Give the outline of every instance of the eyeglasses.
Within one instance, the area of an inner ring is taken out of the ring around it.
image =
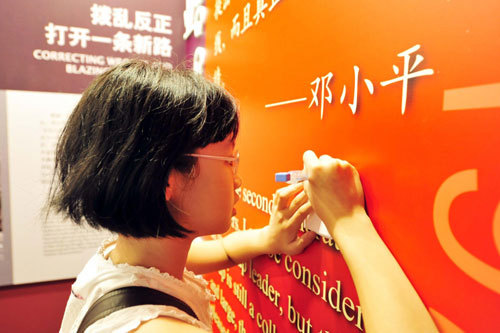
[[[233,174],[236,175],[237,173],[238,168],[239,164],[239,156],[240,156],[238,151],[236,151],[236,155],[232,157],[227,157],[210,155],[191,153],[189,154],[185,154],[185,156],[204,158],[208,159],[224,161],[228,163],[232,168]]]

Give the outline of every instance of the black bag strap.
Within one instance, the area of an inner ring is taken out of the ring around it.
[[[155,305],[166,305],[173,306],[183,311],[198,320],[198,318],[192,309],[187,304],[175,297],[151,288],[136,286],[132,286],[130,287],[125,287],[110,291],[99,298],[89,309],[82,321],[77,332],[82,333],[92,324],[118,310],[129,307],[148,304]]]

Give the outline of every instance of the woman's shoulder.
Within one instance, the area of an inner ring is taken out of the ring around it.
[[[179,319],[168,317],[158,317],[151,320],[142,323],[137,329],[131,332],[138,333],[147,333],[170,332],[178,332],[182,331],[184,333],[199,333],[203,332],[206,333],[207,331],[199,327],[190,324],[186,322]]]

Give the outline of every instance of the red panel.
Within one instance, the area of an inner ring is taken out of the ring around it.
[[[58,332],[62,319],[65,307],[70,294],[71,286],[74,280],[62,281],[0,288],[0,320],[2,332]]]
[[[360,172],[366,194],[367,208],[374,224],[422,297],[443,332],[464,331],[491,332],[499,329],[500,289],[500,153],[500,68],[497,61],[500,48],[500,3],[496,1],[384,1],[281,1],[270,11],[271,0],[265,0],[268,6],[256,24],[257,1],[231,1],[215,21],[213,0],[208,2],[207,42],[208,52],[206,72],[215,78],[219,69],[222,82],[239,100],[242,120],[239,141],[243,189],[269,198],[279,186],[273,182],[274,172],[302,168],[302,154],[307,148],[350,161]],[[258,309],[285,331],[291,327],[286,313],[289,294],[300,314],[311,321],[312,331],[359,332],[357,327],[315,295],[282,266],[262,257],[255,265],[261,273],[266,272],[282,296],[279,304],[285,311],[282,316],[249,279],[248,272],[242,280]],[[302,255],[294,259],[325,278],[329,287],[341,281],[343,294],[358,304],[349,274],[338,252],[318,241]],[[248,227],[264,226],[269,217],[243,199],[238,205],[239,224],[245,218]],[[247,324],[246,331],[256,331],[257,320],[252,320],[234,297],[227,298]],[[238,36],[230,37],[234,19],[243,31],[246,5],[250,8],[249,17],[253,25]],[[279,106],[265,105],[302,98],[305,100]],[[220,30],[221,48],[216,56],[217,34]],[[232,275],[239,275],[239,269],[232,269]],[[457,92],[455,88],[468,88]],[[356,81],[356,65],[359,71]]]

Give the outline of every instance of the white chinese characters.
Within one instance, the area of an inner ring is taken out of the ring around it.
[[[409,66],[411,54],[421,48],[418,44],[398,54],[398,56],[404,58],[404,67],[402,75],[394,79],[381,82],[381,85],[384,86],[397,82],[402,81],[402,96],[401,111],[403,115],[405,113],[407,97],[408,85],[409,79],[413,79],[417,77],[429,75],[435,74],[434,73],[433,69],[426,69],[415,72],[412,71],[423,61],[424,57],[418,54],[417,53],[416,58],[411,68]],[[399,68],[393,64],[393,69],[395,74],[398,75],[399,73]]]
[[[204,31],[204,25],[206,21],[207,17],[207,8],[201,4],[204,2],[201,0],[186,0],[186,9],[183,14],[184,20],[185,31],[182,38],[187,39],[192,33],[196,37],[200,37]]]
[[[127,8],[115,7],[111,7],[107,5],[103,5],[93,4],[90,10],[91,23],[95,25],[112,27],[126,29],[131,29],[139,31],[144,31],[171,35],[172,33],[171,27],[172,21],[172,16],[154,13],[144,11],[135,11],[135,15],[134,22],[129,20],[129,12]]]
[[[164,57],[171,57],[172,53],[172,46],[170,38],[164,35],[172,35],[172,17],[167,15],[138,10],[134,12],[134,21],[130,21],[128,8],[112,7],[105,5],[93,4],[90,8],[90,17],[92,25],[122,29],[118,31],[115,30],[112,36],[101,36],[93,35],[89,28],[58,25],[50,22],[44,27],[47,44],[54,45],[87,48],[90,43],[112,44],[112,51],[123,53],[135,53],[141,55],[150,55]],[[135,30],[138,33],[131,33]]]
[[[411,54],[421,48],[418,44],[398,54],[399,57],[403,57],[404,61],[403,71],[402,75],[390,80],[379,82],[382,87],[398,82],[402,81],[401,112],[404,116],[406,108],[409,81],[418,77],[426,76],[434,74],[434,70],[430,68],[414,71],[419,64],[424,60],[424,57],[418,54],[416,55],[415,60],[410,67]],[[316,77],[310,84],[315,88],[311,88],[312,97],[308,108],[317,107],[320,109],[320,119],[324,118],[326,104],[333,104],[333,94],[330,88],[330,83],[333,77],[333,72],[328,72],[327,74]],[[360,69],[357,65],[353,66],[354,72],[354,92],[352,96],[352,103],[347,103],[353,115],[357,114],[358,108],[360,73]],[[268,108],[306,101],[308,98],[300,98],[264,105]],[[363,81],[369,94],[373,95],[375,91],[374,83],[366,77]],[[344,84],[340,99],[340,104],[343,104],[347,95],[347,88]],[[393,71],[397,76],[399,73],[399,68],[393,64]]]
[[[247,2],[243,9],[243,21],[241,26],[240,19],[240,13],[236,13],[232,20],[231,39],[236,38],[242,35],[251,28],[257,26],[262,19],[263,21],[266,17],[266,11],[270,13],[281,0],[271,0],[270,3],[265,0],[255,0],[255,12],[253,12],[252,6],[251,2]],[[222,10],[216,15],[220,16],[222,14]]]
[[[312,105],[319,106],[317,105],[321,104],[321,119],[323,119],[324,109],[324,102],[332,103],[333,99],[333,94],[329,87],[330,82],[334,75],[330,72],[324,76],[316,78],[310,85],[315,85],[315,90],[311,89],[313,96],[310,103],[308,108],[311,108]],[[318,92],[320,92],[320,97],[318,102]],[[325,96],[325,89],[327,94]],[[321,92],[320,89],[320,85],[321,87]]]

